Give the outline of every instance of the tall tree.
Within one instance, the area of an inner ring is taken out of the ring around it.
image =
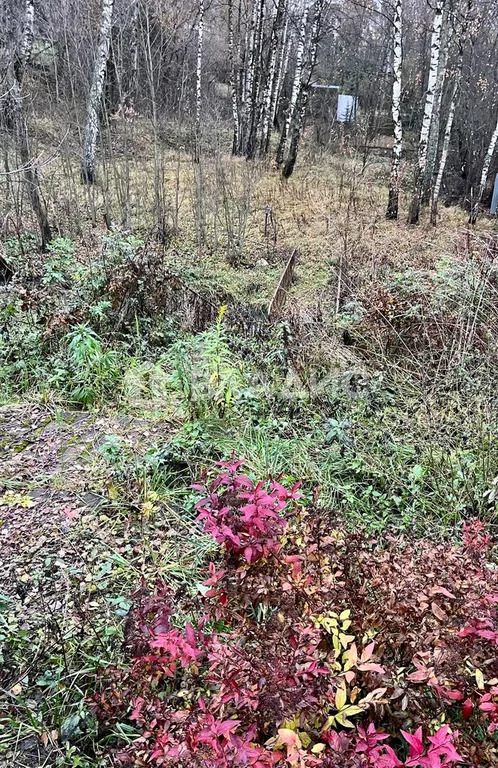
[[[297,103],[297,107],[294,114],[290,143],[288,153],[283,166],[282,173],[283,178],[289,178],[293,172],[297,158],[299,145],[302,133],[304,129],[311,88],[312,79],[316,64],[321,23],[324,4],[324,0],[316,0],[313,11],[309,48],[309,55],[306,70],[306,75],[301,81]]]
[[[408,224],[416,224],[419,220],[423,183],[426,171],[429,134],[431,125],[434,105],[434,100],[438,77],[441,46],[441,39],[444,9],[446,0],[437,0],[433,20],[431,40],[429,75],[425,99],[425,103],[418,148],[418,162],[414,182],[413,193],[408,220]]]
[[[261,155],[265,155],[268,150],[272,125],[271,121],[273,112],[273,102],[275,98],[277,79],[277,67],[279,50],[283,50],[285,43],[283,35],[284,25],[284,20],[286,12],[287,0],[278,0],[275,18],[272,27],[268,57],[267,75],[262,104],[262,115],[260,151]]]
[[[134,108],[138,85],[138,55],[139,51],[138,44],[138,28],[139,0],[131,0],[130,11],[130,30],[129,53],[130,63],[129,70],[127,74],[127,83],[126,92],[124,100],[125,105],[129,108]]]
[[[453,81],[449,106],[442,144],[439,165],[434,167],[431,194],[431,224],[436,227],[438,216],[438,205],[441,187],[448,157],[454,121],[462,84],[465,44],[470,37],[473,46],[475,41],[472,32],[475,26],[472,18],[474,7],[474,0],[464,0],[464,7],[460,17],[458,13],[460,9],[457,4],[456,11],[457,40],[458,52],[457,63],[454,71],[449,74]]]
[[[432,187],[435,179],[440,137],[441,111],[450,47],[452,42],[453,20],[448,8],[443,18],[441,45],[436,84],[435,88],[433,110],[427,146],[427,157],[422,190],[422,202],[428,203],[432,195]]]
[[[0,96],[2,117],[8,132],[14,136],[18,150],[21,163],[21,170],[28,193],[32,208],[37,220],[40,231],[42,250],[51,241],[52,235],[45,206],[42,199],[37,165],[31,156],[28,130],[23,109],[22,84],[27,66],[31,59],[34,37],[34,0],[25,0],[24,5],[17,13],[11,8],[3,6],[7,13],[7,18],[3,19],[1,36],[2,42],[1,56],[3,73],[2,84],[4,93]],[[19,21],[22,32],[19,40],[16,25]]]
[[[93,185],[96,181],[95,158],[97,140],[99,129],[99,116],[101,105],[104,81],[109,54],[111,35],[114,0],[102,0],[101,20],[98,46],[94,66],[87,108],[87,119],[84,136],[82,163],[82,178],[85,183]]]
[[[304,57],[306,42],[306,37],[310,5],[308,0],[306,0],[300,20],[298,44],[296,54],[296,61],[291,96],[284,122],[276,155],[276,164],[280,167],[283,163],[287,147],[290,130],[293,121],[301,86],[304,62]]]
[[[392,98],[392,114],[394,129],[393,153],[389,185],[389,196],[386,217],[390,219],[397,219],[399,206],[399,170],[402,152],[403,134],[401,108],[402,65],[403,61],[402,50],[402,24],[403,0],[396,0],[393,23],[394,27],[393,40],[393,75]]]
[[[204,0],[199,0],[198,30],[197,43],[196,83],[196,99],[195,122],[195,143],[194,158],[196,162],[200,162],[201,140],[201,118],[202,96],[202,77],[203,55],[204,29],[204,19],[205,9]]]
[[[234,27],[233,18],[233,0],[228,0],[228,43],[229,65],[229,83],[232,109],[233,133],[232,154],[237,154],[240,143],[239,101],[237,83],[237,69],[235,57]]]
[[[482,168],[481,176],[477,192],[474,199],[469,219],[469,223],[474,224],[476,223],[483,194],[485,189],[491,163],[498,139],[498,119],[491,137],[485,156]]]

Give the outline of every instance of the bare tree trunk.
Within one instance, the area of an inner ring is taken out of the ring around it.
[[[275,96],[277,69],[277,62],[280,48],[282,47],[283,36],[281,35],[284,24],[284,18],[286,10],[286,0],[278,0],[277,10],[272,30],[268,57],[269,61],[267,80],[265,86],[265,92],[263,98],[263,111],[261,133],[260,154],[265,155],[268,150],[272,125],[271,121],[273,101]]]
[[[450,144],[453,125],[460,92],[463,74],[463,63],[465,42],[468,37],[472,35],[472,31],[471,16],[473,9],[474,0],[466,0],[466,7],[464,12],[458,21],[459,27],[458,38],[458,61],[455,74],[443,140],[442,144],[441,155],[437,172],[434,172],[431,195],[431,212],[430,219],[433,226],[437,226],[438,214],[438,205],[441,187],[446,165]]]
[[[29,142],[27,126],[23,114],[22,93],[21,88],[27,65],[31,58],[34,36],[34,5],[32,0],[25,0],[25,4],[22,22],[22,36],[17,46],[17,50],[10,50],[6,57],[6,69],[3,86],[5,93],[1,98],[2,104],[2,115],[5,121],[7,129],[12,132],[15,138],[21,162],[21,169],[33,211],[36,217],[40,231],[42,248],[43,250],[52,238],[51,230],[45,208],[42,202],[39,179],[36,166],[30,157]],[[6,29],[4,34],[12,39],[6,41],[8,45],[15,45],[15,38],[13,30]]]
[[[138,89],[138,22],[139,0],[131,0],[130,15],[131,32],[130,37],[129,49],[130,59],[130,67],[127,79],[127,87],[124,102],[126,107],[133,109]]]
[[[34,39],[34,4],[33,0],[26,0],[25,5],[24,28],[23,35],[18,58],[16,63],[15,72],[17,81],[20,87],[22,82],[27,64],[30,62]]]
[[[30,154],[27,126],[22,114],[20,103],[16,118],[16,132],[17,142],[25,180],[32,208],[37,219],[40,231],[42,250],[45,250],[46,246],[52,240],[52,235],[45,207],[42,202],[39,178],[37,168],[31,159]]]
[[[306,42],[306,35],[309,11],[309,3],[306,2],[301,19],[298,44],[296,55],[296,63],[291,98],[288,107],[276,155],[276,162],[279,168],[283,163],[287,146],[288,138],[296,107],[301,86],[304,61],[304,54]]]
[[[252,86],[252,91],[250,99],[250,120],[247,133],[246,158],[251,160],[255,157],[257,145],[257,131],[263,108],[261,89],[260,88],[262,76],[262,61],[263,29],[265,13],[265,6],[266,0],[259,0],[254,51],[254,62]]]
[[[87,121],[85,129],[82,162],[82,181],[87,184],[94,184],[96,181],[95,160],[96,146],[99,128],[99,116],[105,75],[109,53],[111,37],[112,20],[114,0],[102,0],[101,22],[98,47],[93,73],[87,108]]]
[[[422,189],[427,161],[428,142],[433,112],[435,91],[437,82],[440,55],[443,14],[445,0],[437,0],[432,29],[430,63],[428,83],[426,92],[424,112],[418,148],[418,163],[414,183],[414,187],[408,220],[408,224],[417,224],[419,219]]]
[[[396,0],[394,19],[393,63],[392,113],[394,128],[394,136],[393,153],[389,186],[389,196],[386,217],[394,220],[398,218],[399,200],[399,169],[402,152],[403,134],[401,114],[402,44],[402,12],[403,0]]]
[[[202,75],[203,53],[204,21],[204,15],[205,11],[204,0],[199,0],[198,35],[197,54],[196,77],[196,102],[195,125],[195,142],[194,159],[197,164],[200,160],[201,146],[201,115],[202,93]]]
[[[432,187],[435,177],[435,170],[438,154],[440,135],[440,117],[442,100],[447,68],[449,49],[451,42],[451,25],[448,18],[446,26],[443,19],[443,29],[445,29],[445,34],[443,33],[436,85],[435,89],[433,111],[428,140],[426,168],[423,181],[422,202],[427,203],[431,197],[432,193]]]
[[[276,117],[282,90],[288,69],[288,65],[292,43],[292,34],[289,34],[288,25],[288,16],[287,14],[283,37],[281,59],[279,66],[274,98],[272,106],[270,125],[270,132],[275,124]]]
[[[468,223],[475,224],[477,220],[480,205],[484,191],[491,163],[498,138],[498,120],[490,140],[484,160],[479,187],[474,201]]]
[[[237,154],[240,143],[240,134],[239,111],[236,76],[237,68],[236,69],[233,21],[233,0],[228,0],[228,41],[229,63],[229,83],[231,94],[233,125],[233,135],[232,154]]]
[[[453,90],[447,118],[440,159],[437,175],[432,189],[431,204],[431,224],[435,227],[437,223],[438,207],[438,203],[442,181],[448,155],[454,118],[457,105],[461,74],[454,82]]]
[[[314,8],[313,18],[310,39],[310,47],[308,69],[306,80],[302,80],[298,98],[298,109],[296,109],[288,155],[287,155],[282,172],[283,178],[289,178],[293,172],[297,158],[298,150],[301,136],[304,129],[311,87],[311,82],[317,59],[319,35],[324,0],[316,0]]]
[[[252,117],[253,103],[253,91],[256,67],[257,47],[257,30],[259,19],[259,14],[258,9],[260,5],[260,0],[253,0],[253,5],[250,25],[248,31],[248,38],[246,48],[247,51],[246,60],[244,90],[244,95],[243,99],[244,107],[240,152],[241,154],[246,150]]]

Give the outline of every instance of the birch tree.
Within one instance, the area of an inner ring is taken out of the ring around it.
[[[306,78],[301,81],[291,134],[289,149],[282,171],[283,178],[289,178],[293,172],[297,158],[298,150],[301,137],[304,128],[310,94],[312,77],[316,64],[318,49],[319,35],[323,9],[324,4],[324,0],[316,0],[314,7],[310,37],[309,56],[307,68]]]
[[[475,224],[477,220],[480,205],[486,185],[488,174],[498,138],[498,118],[487,149],[484,160],[478,189],[474,199],[468,223]]]
[[[268,71],[263,98],[261,134],[260,151],[261,155],[266,155],[268,148],[270,139],[271,123],[277,76],[277,63],[280,49],[282,48],[283,38],[284,18],[287,4],[286,0],[278,0],[276,15],[272,27],[269,51],[268,56]]]
[[[277,80],[270,121],[270,131],[275,123],[283,85],[287,74],[291,47],[292,47],[293,38],[292,33],[289,33],[289,18],[287,13],[283,36],[282,49],[282,55],[278,70]]]
[[[248,114],[249,120],[246,129],[247,141],[245,151],[246,159],[253,159],[256,153],[257,137],[258,127],[263,108],[261,86],[263,65],[262,64],[263,38],[263,31],[266,0],[259,0],[257,6],[257,14],[254,47],[252,82],[252,89],[249,100],[250,108]]]
[[[102,0],[101,20],[98,45],[94,66],[87,108],[87,118],[84,136],[82,163],[82,179],[87,184],[94,184],[96,180],[95,159],[96,147],[99,128],[99,116],[105,75],[109,54],[111,35],[114,0]]]
[[[130,35],[129,51],[130,59],[130,66],[127,79],[127,87],[124,102],[129,109],[134,107],[138,86],[138,22],[139,0],[131,0],[130,13],[130,24],[131,28]]]
[[[240,144],[240,133],[239,110],[237,83],[237,70],[235,58],[234,28],[233,25],[233,0],[228,0],[228,42],[229,64],[229,83],[231,100],[233,127],[233,135],[232,154],[236,155]]]
[[[443,29],[437,78],[436,82],[432,117],[428,140],[427,151],[427,158],[424,176],[422,194],[422,201],[428,202],[432,194],[432,186],[434,182],[436,165],[437,161],[440,137],[441,110],[443,94],[446,77],[448,59],[450,46],[452,41],[452,26],[449,15],[445,21],[443,16]]]
[[[475,22],[472,18],[474,0],[466,0],[464,12],[458,22],[457,42],[458,46],[458,59],[453,78],[450,101],[443,139],[439,164],[434,174],[434,179],[431,192],[431,210],[430,219],[433,226],[437,226],[438,212],[438,203],[449,151],[454,121],[462,84],[464,55],[465,45],[469,38],[472,40],[472,32],[475,26]]]
[[[415,176],[413,193],[408,220],[408,224],[417,224],[419,219],[423,182],[426,170],[429,135],[433,113],[435,92],[438,76],[443,15],[446,0],[437,0],[435,10],[432,28],[429,74],[425,100],[424,111],[418,148],[418,162]]]
[[[8,18],[3,20],[1,54],[3,74],[2,83],[4,93],[1,98],[2,104],[2,115],[8,131],[14,136],[21,163],[20,171],[27,189],[31,205],[37,220],[40,231],[42,250],[50,242],[52,236],[46,210],[42,200],[37,164],[31,156],[28,130],[23,110],[22,84],[27,66],[31,59],[34,37],[34,4],[32,0],[25,0],[21,18],[21,36],[18,40],[16,26],[17,16],[12,9],[7,8]]]
[[[386,217],[390,219],[397,220],[399,205],[399,171],[402,152],[403,134],[401,114],[402,59],[402,20],[403,0],[396,0],[394,15],[393,52],[393,76],[392,99],[392,115],[394,127],[394,136],[393,153],[389,185],[389,196]]]
[[[449,150],[454,119],[455,116],[461,77],[461,71],[454,82],[452,92],[443,140],[440,159],[437,174],[432,188],[431,197],[431,213],[430,217],[432,226],[436,226],[438,213],[438,204],[441,187]]]
[[[296,62],[293,81],[291,96],[284,122],[276,155],[276,163],[279,168],[283,163],[288,141],[289,134],[296,109],[298,98],[300,91],[303,71],[307,29],[310,6],[308,0],[306,0],[303,10],[300,22],[298,44],[296,54]]]
[[[196,100],[195,123],[195,143],[194,158],[195,162],[200,162],[201,129],[201,116],[202,94],[202,75],[203,53],[204,25],[204,15],[205,11],[204,0],[199,0],[198,32],[197,45],[196,80]]]

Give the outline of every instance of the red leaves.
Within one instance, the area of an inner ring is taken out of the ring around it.
[[[232,462],[219,462],[227,471],[220,474],[206,490],[208,495],[195,504],[199,511],[198,521],[203,521],[204,531],[212,536],[218,544],[236,555],[243,555],[247,563],[253,563],[260,559],[278,551],[280,546],[279,539],[287,523],[284,513],[288,502],[298,500],[298,483],[289,491],[276,481],[265,484],[261,482],[254,486],[249,477],[236,473],[242,462],[233,460]]]
[[[486,528],[483,522],[477,519],[475,519],[463,525],[463,539],[465,547],[467,547],[469,551],[477,555],[479,555],[487,553],[491,544],[491,536],[486,533]]]
[[[453,740],[458,736],[458,732],[451,733],[448,726],[443,726],[434,735],[428,737],[429,745],[426,749],[423,742],[422,727],[418,728],[414,735],[402,730],[401,732],[403,736],[409,744],[409,756],[404,765],[408,768],[441,768],[444,766],[451,766],[463,760],[456,751],[453,745]]]
[[[465,720],[469,720],[472,715],[474,711],[474,706],[471,700],[472,699],[466,699],[462,704],[462,718]]]
[[[111,681],[95,699],[95,713],[106,723],[125,721],[126,712],[142,736],[125,750],[129,765],[184,768],[337,768],[449,768],[462,760],[453,745],[457,734],[446,725],[433,733],[427,729],[435,722],[452,722],[454,715],[464,731],[458,746],[469,762],[480,760],[489,744],[469,746],[466,738],[479,717],[491,733],[498,728],[498,688],[493,688],[498,672],[495,650],[498,632],[498,572],[486,566],[484,549],[488,544],[481,527],[465,529],[466,547],[391,538],[382,549],[361,535],[335,526],[323,511],[298,508],[298,484],[289,491],[276,481],[255,483],[240,472],[241,461],[222,462],[220,475],[207,487],[197,486],[204,496],[197,506],[203,527],[220,544],[219,563],[210,563],[201,596],[180,605],[184,614],[203,617],[179,629],[170,622],[171,595],[158,584],[151,598],[139,591],[126,634],[128,647],[136,657],[129,670],[111,671]],[[414,733],[398,730],[403,723],[413,723]]]

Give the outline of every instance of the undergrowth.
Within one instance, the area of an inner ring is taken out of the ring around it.
[[[256,483],[240,472],[241,461],[222,462],[221,474],[206,486],[195,486],[204,496],[197,504],[199,522],[222,548],[220,560],[210,563],[198,599],[186,604],[189,619],[182,627],[174,622],[174,597],[163,584],[138,590],[126,627],[125,645],[132,660],[128,668],[107,668],[90,703],[104,733],[122,723],[133,725],[140,735],[115,750],[116,765],[177,765],[228,768],[232,766],[339,766],[343,768],[450,767],[460,763],[489,764],[495,761],[498,700],[496,653],[498,634],[496,570],[490,561],[492,542],[480,522],[466,525],[463,545],[451,547],[427,542],[417,546],[396,538],[383,550],[367,538],[331,524],[325,512],[300,502],[299,482],[288,489],[275,480]]]

